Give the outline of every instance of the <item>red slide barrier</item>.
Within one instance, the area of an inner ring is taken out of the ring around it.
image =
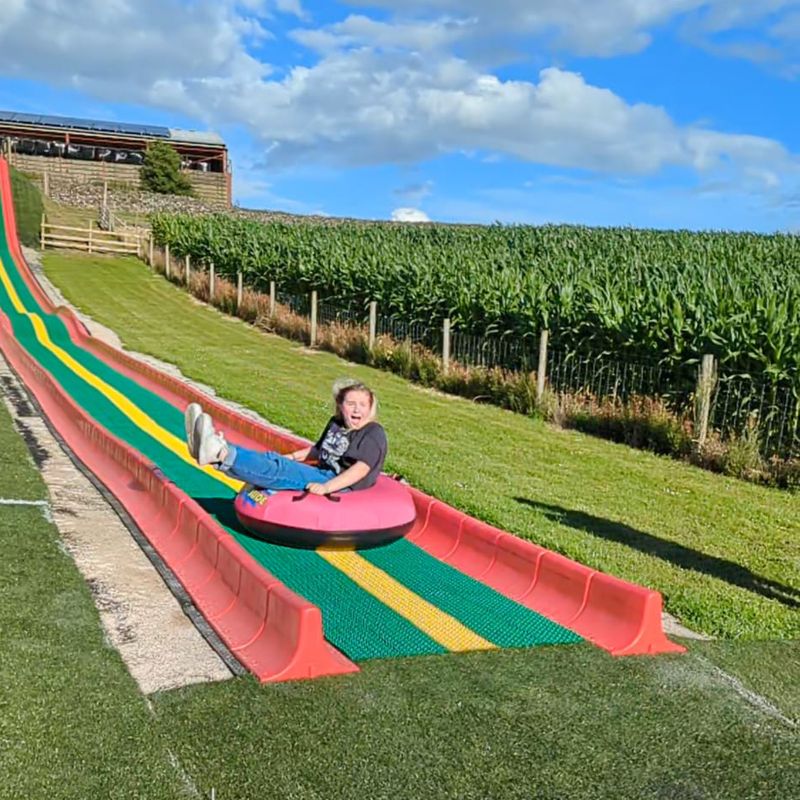
[[[417,523],[407,538],[432,555],[520,603],[569,628],[614,655],[631,655],[684,652],[685,648],[670,641],[664,633],[661,619],[662,601],[660,593],[599,572],[473,518],[417,490],[411,489],[418,512]],[[19,248],[15,228],[6,219],[7,237],[20,271],[41,304],[60,316],[77,344],[179,408],[190,402],[199,402],[209,411],[230,442],[287,452],[308,442],[247,418],[183,382],[130,355],[92,337],[70,309],[54,307],[29,270]],[[224,591],[209,578],[204,585],[217,604],[224,604]],[[0,181],[3,185],[3,206],[8,209],[5,192],[10,193],[4,162],[0,161]],[[217,559],[222,558],[228,575],[232,556],[219,556],[225,548],[217,544]],[[237,552],[241,549],[224,536],[220,538]],[[332,671],[352,671],[358,668],[348,660],[349,668]],[[174,489],[187,503],[196,504]],[[284,585],[281,589],[296,598]],[[341,659],[345,657],[328,645]],[[256,570],[266,571],[254,562]],[[212,518],[206,520],[215,528]]]
[[[197,607],[233,654],[262,681],[281,681],[359,671],[355,664],[324,639],[320,609],[289,589],[238,546],[201,507],[166,478],[157,467],[92,419],[15,340],[9,318],[0,312],[0,349],[71,450],[116,496],[170,569],[174,572]],[[53,308],[28,270],[17,243],[7,164],[0,159],[0,191],[4,208],[7,239],[19,269],[46,309]],[[82,325],[71,315],[70,332],[82,339],[87,336]]]
[[[477,520],[412,488],[418,513],[417,524],[406,537],[428,552],[504,595],[570,629],[614,655],[636,655],[685,652],[685,648],[670,641],[662,631],[662,599],[660,593],[597,571]]]

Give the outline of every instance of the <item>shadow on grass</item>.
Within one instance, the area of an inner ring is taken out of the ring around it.
[[[581,512],[520,497],[515,497],[516,502],[537,510],[553,521],[610,541],[614,541],[669,562],[677,566],[706,574],[783,604],[792,608],[800,608],[800,591],[791,587],[760,576],[739,564],[686,547],[680,544],[659,538],[621,523]]]

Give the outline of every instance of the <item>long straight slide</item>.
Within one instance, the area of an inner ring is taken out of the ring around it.
[[[491,527],[413,489],[418,521],[406,539],[371,551],[298,550],[256,540],[238,525],[231,503],[241,484],[210,468],[200,468],[189,454],[183,436],[183,410],[189,401],[201,402],[233,443],[286,452],[302,441],[241,416],[183,382],[92,338],[70,310],[53,306],[28,268],[18,244],[7,163],[0,159],[0,192],[4,234],[0,243],[0,348],[70,448],[119,500],[181,582],[199,610],[238,659],[262,681],[288,680],[357,671],[360,660],[473,650],[575,643],[585,638],[616,655],[683,651],[665,637],[661,625],[661,595],[603,574]]]

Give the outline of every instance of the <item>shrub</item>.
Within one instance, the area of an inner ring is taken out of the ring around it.
[[[11,166],[10,171],[11,183],[16,219],[17,233],[21,243],[27,246],[38,248],[40,244],[40,227],[44,211],[44,207],[41,193],[36,185],[26,176]]]
[[[144,188],[155,193],[179,195],[193,195],[191,184],[188,179],[180,170],[180,156],[174,148],[165,142],[154,142],[148,146],[144,158],[144,163],[141,170],[141,182]]]
[[[725,473],[734,477],[756,479],[760,477],[762,465],[759,428],[756,416],[751,416],[748,420],[745,430],[741,435],[731,435],[723,462],[723,469]]]

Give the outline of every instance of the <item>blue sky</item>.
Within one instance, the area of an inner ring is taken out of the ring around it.
[[[246,207],[380,219],[427,219],[450,222],[562,223],[669,228],[800,232],[800,131],[797,108],[800,67],[800,0],[385,0],[337,2],[310,0],[4,0],[0,1],[0,108],[214,130],[224,137],[232,153],[234,201]]]

